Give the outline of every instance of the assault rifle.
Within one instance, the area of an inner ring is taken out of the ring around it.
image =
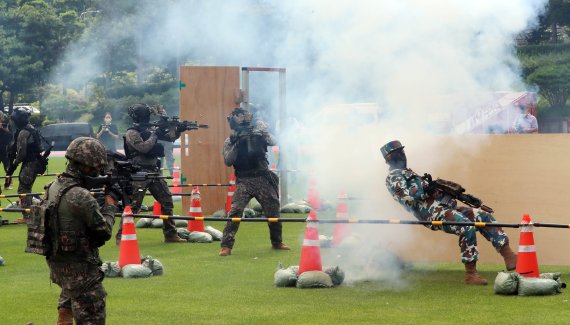
[[[140,171],[141,167],[128,161],[116,161],[114,169],[108,172],[103,176],[87,177],[85,179],[86,188],[91,189],[105,187],[106,193],[116,197],[114,198],[122,201],[125,206],[131,203],[131,197],[134,193],[133,192],[132,182],[139,181],[144,181],[156,179],[164,179],[171,178],[171,176],[162,176],[159,172],[153,173]]]
[[[494,213],[494,210],[490,207],[483,204],[482,200],[470,194],[466,194],[464,189],[461,185],[451,181],[440,179],[433,180],[430,174],[425,173],[422,179],[428,181],[428,191],[439,191],[443,193],[443,197],[440,201],[445,204],[449,204],[451,200],[455,199],[471,207],[478,208],[489,213]]]
[[[170,118],[166,116],[160,116],[160,118],[157,122],[151,123],[151,125],[157,127],[157,134],[159,139],[172,142],[181,135],[179,134],[186,131],[196,130],[202,128],[208,128],[208,125],[200,124],[196,121],[179,120],[179,117],[175,116]]]

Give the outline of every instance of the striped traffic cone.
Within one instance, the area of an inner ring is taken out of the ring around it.
[[[138,243],[135,230],[134,219],[132,215],[132,210],[130,205],[126,205],[122,218],[123,222],[123,226],[122,230],[120,246],[119,259],[118,263],[121,268],[129,264],[141,264],[141,259],[139,251]]]
[[[333,233],[332,245],[337,246],[342,242],[342,240],[348,236],[350,232],[349,225],[345,223],[335,223]],[[338,202],[336,216],[336,220],[348,220],[348,210],[347,201],[348,197],[346,192],[340,192],[338,196]]]
[[[526,277],[539,277],[539,271],[533,235],[533,226],[529,215],[525,214],[521,222],[522,228],[521,228],[517,262],[516,268],[516,272]]]
[[[299,265],[299,275],[307,271],[322,271],[321,257],[320,252],[320,245],[318,231],[318,226],[316,222],[310,222],[308,221],[307,224]],[[314,210],[311,210],[307,219],[307,220],[313,220],[317,220],[316,213]]]
[[[191,195],[191,205],[189,209],[188,216],[199,218],[203,218],[200,200],[200,194],[199,189],[196,185],[192,190]],[[205,231],[203,219],[201,220],[189,220],[187,228],[188,231],[192,232],[194,231],[203,232]]]
[[[228,189],[228,191],[225,209],[226,209],[226,214],[229,214],[230,208],[231,210],[233,196],[236,190],[236,183],[234,174],[231,174],[229,183],[230,185]]]
[[[171,193],[174,194],[181,194],[181,186],[180,188],[181,182],[180,173],[178,165],[175,163],[174,162],[172,177],[173,177],[172,182]]]

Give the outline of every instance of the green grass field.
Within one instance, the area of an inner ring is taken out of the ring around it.
[[[274,288],[273,277],[277,264],[298,265],[305,224],[297,223],[284,224],[284,241],[293,248],[289,252],[270,250],[267,225],[258,223],[241,224],[232,257],[218,257],[219,243],[205,244],[163,244],[161,229],[136,229],[141,254],[154,256],[163,263],[166,273],[162,276],[140,279],[107,278],[103,283],[107,291],[107,324],[384,324],[570,324],[570,307],[567,291],[555,296],[541,297],[495,296],[492,285],[481,287],[463,285],[463,267],[459,262],[455,264],[419,264],[402,274],[403,286],[381,281],[358,282],[329,289]],[[0,254],[7,262],[0,269],[0,324],[54,324],[57,316],[56,306],[60,290],[57,285],[50,283],[48,269],[42,257],[24,253],[25,225],[11,225],[0,228]],[[101,249],[102,260],[115,262],[118,258],[118,248],[110,242]],[[502,269],[503,265],[480,265],[481,272],[492,283],[497,271]],[[541,266],[541,272],[563,272],[562,281],[569,279],[570,267]],[[50,173],[64,170],[62,158],[51,158]],[[40,191],[49,177],[42,177],[36,182],[35,190]],[[3,218],[13,219],[19,215],[3,213]],[[207,223],[221,230],[222,223]],[[175,203],[176,213],[180,213],[180,203]]]

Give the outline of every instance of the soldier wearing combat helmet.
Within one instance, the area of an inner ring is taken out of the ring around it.
[[[396,140],[389,142],[380,148],[381,153],[389,166],[389,173],[386,179],[386,186],[393,198],[415,216],[418,220],[427,221],[472,222],[480,222],[491,223],[496,221],[490,213],[477,208],[457,206],[457,200],[445,200],[441,192],[431,187],[428,181],[417,174],[411,169],[407,167],[407,159],[402,144]],[[503,257],[507,270],[515,270],[517,257],[509,246],[509,239],[501,227],[482,227],[450,225],[439,226],[427,225],[431,230],[439,230],[459,236],[459,244],[461,251],[461,260],[465,265],[465,284],[484,285],[488,282],[477,273],[476,263],[479,255],[477,245],[476,234],[478,230],[495,248]]]
[[[104,146],[98,140],[87,137],[79,137],[71,142],[67,149],[65,157],[69,160],[64,173],[46,187],[47,206],[52,207],[48,220],[47,235],[51,240],[51,250],[47,257],[51,280],[62,288],[58,303],[58,324],[72,324],[73,320],[78,324],[104,324],[106,315],[106,292],[102,284],[103,274],[100,269],[101,261],[98,248],[111,238],[117,201],[116,196],[106,195],[97,201],[84,186],[86,176],[97,176],[106,165],[106,154]]]
[[[127,110],[134,123],[132,127],[128,129],[124,137],[124,147],[126,156],[133,164],[141,167],[141,171],[154,173],[160,171],[160,158],[164,156],[164,148],[158,141],[157,128],[150,123],[150,119],[152,110],[148,105],[140,103],[132,106]],[[163,179],[150,179],[143,181],[135,181],[132,185],[133,189],[132,206],[134,213],[138,213],[145,196],[147,188],[161,206],[161,213],[164,215],[172,215],[173,211],[173,200],[167,184]],[[165,242],[170,243],[187,242],[178,236],[174,222],[170,218],[163,221],[163,233]],[[116,242],[119,246],[122,232],[122,222],[116,236]],[[164,136],[173,136],[172,141],[179,137],[181,133],[177,132],[173,135],[169,134]]]
[[[242,108],[236,108],[227,118],[232,134],[225,141],[223,149],[224,162],[228,166],[233,166],[235,171],[237,188],[232,198],[232,205],[228,215],[229,218],[241,218],[245,207],[254,196],[261,205],[265,216],[274,218],[279,216],[279,204],[278,177],[268,169],[267,146],[275,145],[275,141],[261,122],[257,124],[252,123],[253,115],[248,111]],[[227,222],[223,232],[219,256],[230,256],[235,240],[235,236],[239,228],[239,222]],[[289,250],[289,247],[282,243],[282,226],[280,222],[276,223],[269,223],[270,237],[273,249],[282,250]]]

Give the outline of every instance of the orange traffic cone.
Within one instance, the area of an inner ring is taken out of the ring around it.
[[[227,197],[225,209],[226,209],[226,214],[228,214],[231,208],[233,196],[236,190],[236,183],[234,174],[231,174],[230,179]]]
[[[153,215],[161,215],[162,213],[161,206],[160,202],[156,201],[155,201],[153,206],[153,210],[152,211]]]
[[[522,226],[520,234],[520,239],[518,251],[518,255],[516,268],[516,272],[526,277],[539,277],[539,271],[533,235],[533,227],[529,214],[524,214],[521,224],[527,226]]]
[[[321,257],[320,252],[320,244],[318,236],[318,226],[316,222],[312,222],[308,221],[307,224],[299,265],[299,275],[306,271],[322,271]],[[314,210],[311,210],[307,219],[308,220],[317,220],[316,213]]]
[[[191,205],[189,209],[188,216],[199,218],[203,217],[200,200],[200,194],[199,189],[196,185],[192,190],[191,195]],[[203,219],[201,220],[189,220],[187,228],[190,232],[194,231],[205,232]]]
[[[181,181],[179,169],[178,165],[175,163],[174,162],[172,177],[173,177],[171,191],[172,194],[181,194],[181,189],[180,184],[181,186]]]
[[[350,232],[349,225],[345,223],[335,223],[333,233],[332,245],[336,246],[340,244],[342,240],[348,236]],[[348,220],[348,210],[347,201],[348,197],[346,192],[340,192],[338,196],[338,202],[336,216],[336,220]]]
[[[319,210],[320,208],[320,197],[316,189],[316,182],[314,179],[310,179],[309,183],[308,196],[307,202],[311,208],[315,210]]]
[[[122,218],[123,222],[123,226],[122,230],[120,247],[119,258],[118,264],[121,268],[126,265],[131,264],[141,264],[141,259],[139,251],[138,243],[135,230],[134,219],[132,216],[132,210],[130,205],[126,205]]]

